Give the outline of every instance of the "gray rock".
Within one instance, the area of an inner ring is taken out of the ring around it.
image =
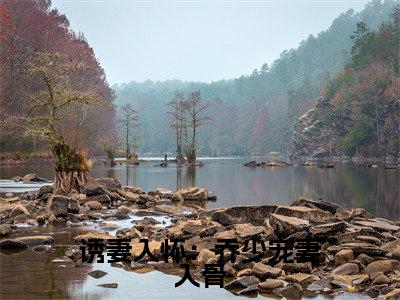
[[[226,285],[225,286],[226,290],[227,289],[244,288],[252,285],[256,285],[261,282],[260,281],[257,277],[250,275],[252,276],[243,276],[236,279],[235,279]]]
[[[93,182],[99,184],[106,190],[112,192],[117,192],[117,190],[122,188],[122,182],[115,178],[99,178],[94,180],[93,181]]]
[[[109,196],[105,194],[100,194],[102,195],[97,195],[88,197],[85,202],[92,201],[97,201],[104,204],[107,204],[111,202],[111,200]]]
[[[108,274],[107,272],[100,270],[96,270],[92,271],[86,274],[96,279],[102,278],[103,277]]]
[[[58,195],[53,195],[48,199],[46,208],[48,213],[52,213],[55,217],[66,217],[68,212],[68,208],[69,202],[70,199],[64,196]]]
[[[273,213],[290,217],[295,217],[301,219],[312,221],[317,221],[315,222],[321,221],[332,218],[332,214],[330,212],[318,209],[319,208],[312,208],[300,206],[278,206],[275,212]]]
[[[269,225],[274,228],[276,233],[281,236],[287,236],[294,233],[310,227],[311,225],[309,221],[308,220],[300,219],[295,217],[291,217],[275,214],[273,213],[269,215]]]
[[[228,208],[220,209],[216,210],[212,215],[212,220],[216,221],[220,223],[225,226],[234,224],[249,223],[256,226],[261,226],[269,215],[275,211],[277,206],[265,205],[253,205],[249,206],[236,206]]]

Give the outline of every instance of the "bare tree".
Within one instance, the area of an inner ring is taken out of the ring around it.
[[[170,111],[168,112],[170,120],[170,126],[175,130],[176,136],[176,160],[178,163],[183,161],[182,143],[183,136],[187,136],[186,125],[186,119],[184,103],[184,97],[182,93],[178,91],[175,91],[173,100],[166,104],[170,106]]]
[[[65,125],[72,122],[76,122],[76,129],[81,126],[86,116],[86,107],[91,106],[107,105],[108,103],[98,92],[89,88],[81,89],[76,79],[86,68],[85,64],[71,60],[63,55],[56,53],[36,53],[29,62],[28,72],[32,82],[38,82],[42,83],[33,87],[36,92],[27,94],[24,116],[24,127],[29,135],[43,138],[48,142],[55,160],[55,167],[56,173],[54,186],[56,193],[66,193],[72,190],[80,191],[83,184],[89,180],[89,172],[92,163],[87,158],[86,151],[75,146],[69,138],[71,134]],[[82,113],[77,114],[80,110]]]
[[[124,137],[126,149],[126,158],[128,159],[132,158],[131,147],[133,148],[135,146],[134,139],[134,129],[138,127],[140,125],[138,121],[138,114],[136,110],[134,110],[131,104],[127,103],[122,106],[121,105],[119,122],[122,128],[122,132]]]
[[[203,116],[204,110],[208,107],[210,102],[202,100],[201,96],[200,91],[196,91],[191,93],[189,97],[185,100],[183,105],[187,114],[187,127],[191,129],[190,135],[187,133],[186,144],[186,148],[185,150],[188,161],[190,164],[196,162],[196,143],[197,131],[199,127],[207,123],[210,119],[209,117]]]

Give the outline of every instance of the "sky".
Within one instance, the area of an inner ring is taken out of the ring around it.
[[[265,63],[271,64],[283,50],[297,47],[300,42],[311,34],[315,35],[328,27],[337,16],[351,8],[357,11],[361,10],[368,1],[331,1],[325,0],[313,1],[230,0],[177,0],[173,1],[159,0],[53,0],[53,6],[68,17],[72,29],[77,32],[82,32],[92,47],[106,74],[108,82],[112,85],[134,81],[178,79],[185,81],[200,81],[207,82],[235,78],[252,73],[255,68],[259,68]]]

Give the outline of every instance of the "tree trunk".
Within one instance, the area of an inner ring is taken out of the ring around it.
[[[77,192],[81,193],[83,185],[90,180],[89,171],[83,170],[77,171],[56,171],[55,177],[54,188],[56,194],[67,194],[73,191],[77,191]]]

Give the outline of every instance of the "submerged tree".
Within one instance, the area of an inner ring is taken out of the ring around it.
[[[133,156],[133,153],[131,153],[131,147],[133,148],[135,146],[134,139],[134,129],[138,127],[139,125],[138,119],[138,115],[137,111],[133,109],[132,104],[127,103],[122,106],[121,105],[119,122],[122,129],[122,133],[124,137],[126,149],[126,158],[130,160]]]
[[[27,100],[25,106],[25,126],[29,135],[44,138],[49,145],[55,160],[55,168],[56,172],[54,186],[56,193],[67,193],[73,190],[80,191],[83,184],[89,180],[89,171],[92,163],[87,157],[86,150],[74,145],[74,139],[67,125],[74,122],[76,131],[82,126],[87,114],[87,108],[91,106],[97,106],[110,104],[95,89],[79,86],[79,77],[86,68],[84,63],[72,60],[64,55],[57,53],[36,53],[28,63],[28,73],[31,79],[36,84],[32,87],[35,92],[27,93]]]
[[[111,138],[106,138],[102,139],[99,143],[99,145],[106,154],[108,162],[107,162],[109,166],[115,166],[116,164],[115,159],[115,155],[117,150],[121,143],[118,137],[115,137]]]
[[[185,151],[189,164],[196,162],[196,146],[197,132],[199,127],[207,123],[210,118],[203,115],[205,109],[209,106],[209,102],[202,100],[199,90],[191,93],[189,97],[184,101],[183,106],[187,114],[187,128],[191,128],[191,132],[186,135],[186,147]]]
[[[184,104],[184,97],[182,93],[178,91],[175,91],[173,100],[166,104],[170,106],[169,116],[170,118],[170,126],[175,130],[176,136],[176,161],[179,162],[183,161],[183,154],[182,150],[183,136],[187,136],[186,123],[185,109]]]

